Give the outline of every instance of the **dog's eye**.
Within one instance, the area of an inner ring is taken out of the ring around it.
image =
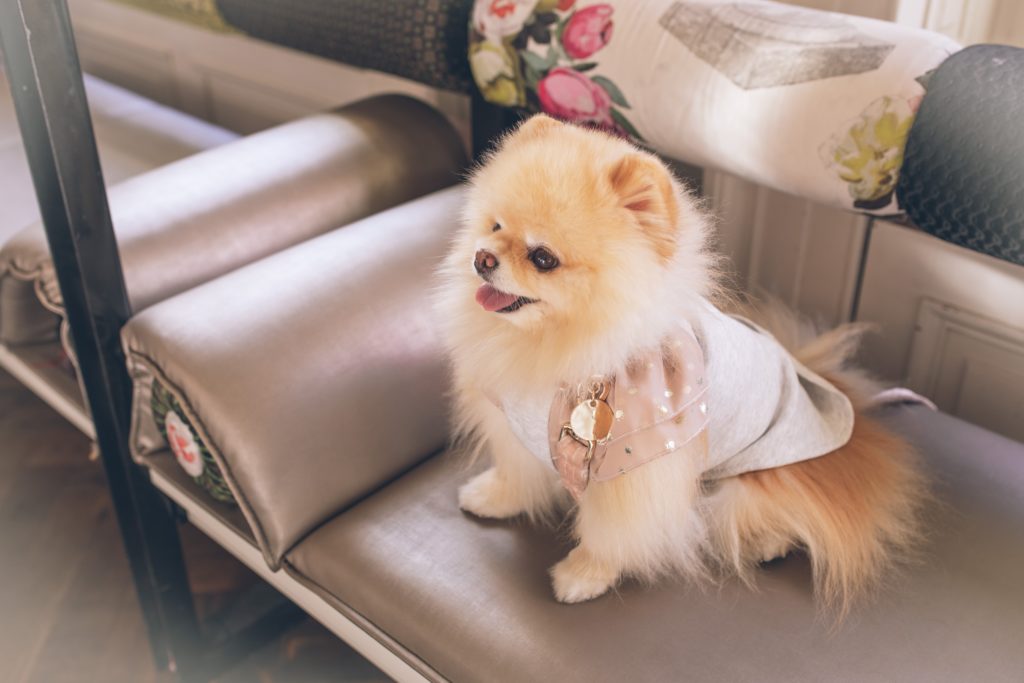
[[[496,222],[492,227],[492,232],[496,232],[500,230],[501,230],[501,224]]]
[[[528,257],[529,259],[539,271],[549,271],[559,266],[559,262],[556,256],[546,249],[542,247],[537,247],[529,252]]]

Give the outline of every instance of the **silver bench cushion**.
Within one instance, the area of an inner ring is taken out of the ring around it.
[[[86,74],[84,80],[104,176],[107,183],[116,183],[142,172],[226,143],[238,138],[236,134],[160,104]],[[36,200],[22,144],[8,82],[4,73],[0,69],[0,174],[4,180],[0,187],[0,244],[14,232],[39,218]]]
[[[453,188],[401,206],[281,252],[149,308],[130,321],[122,333],[135,388],[133,443],[138,458],[164,447],[149,425],[149,388],[154,377],[171,390],[215,458],[270,565],[313,528],[434,452],[446,440],[445,369],[429,298],[434,273],[460,214],[462,192]]]
[[[567,551],[566,530],[536,529],[524,523],[485,522],[465,516],[456,507],[456,488],[466,477],[451,454],[441,455],[317,530],[286,556],[286,569],[344,611],[355,612],[402,646],[414,665],[425,661],[435,676],[457,681],[834,681],[1020,681],[1024,666],[1024,574],[1024,447],[945,415],[915,408],[894,410],[892,424],[917,442],[939,483],[938,492],[946,508],[935,512],[925,559],[877,600],[856,612],[835,635],[814,614],[808,563],[800,555],[769,565],[760,576],[756,593],[732,582],[706,592],[672,584],[648,588],[632,585],[589,603],[567,606],[553,600],[546,570]]]
[[[114,184],[140,173],[237,139],[236,134],[151,101],[86,74],[84,78],[105,182]],[[0,245],[20,229],[39,220],[37,203],[5,74],[0,70],[0,178]],[[33,341],[54,337],[55,317],[39,307],[32,282],[0,277],[0,341]],[[42,231],[37,228],[35,233],[42,244]]]
[[[440,113],[423,103],[405,96],[388,95],[375,97],[265,131],[135,177],[110,189],[109,196],[128,292],[134,310],[138,310],[294,244],[389,207],[452,184],[465,164],[465,153],[455,130]],[[60,311],[60,296],[41,225],[34,225],[15,235],[0,252],[0,277],[32,281],[45,308]],[[0,321],[6,340],[28,341],[18,333],[18,320],[9,320],[1,309]]]

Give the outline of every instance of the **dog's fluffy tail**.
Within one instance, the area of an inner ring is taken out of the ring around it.
[[[928,491],[912,447],[865,412],[878,386],[862,372],[849,365],[867,325],[847,325],[815,337],[812,328],[777,303],[742,312],[770,332],[804,365],[826,378],[848,395],[855,408],[855,426],[848,444],[824,456],[778,468],[748,473],[725,481],[715,497],[722,507],[716,535],[724,562],[746,577],[753,567],[779,550],[795,546],[805,547],[812,563],[816,592],[821,602],[841,619],[859,597],[877,585],[878,579],[913,550],[920,538],[919,514]]]

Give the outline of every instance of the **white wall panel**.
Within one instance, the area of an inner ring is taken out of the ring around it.
[[[968,310],[927,298],[921,302],[911,348],[907,384],[910,388],[932,398],[940,409],[1024,442],[1024,329],[1012,327],[1002,322],[981,316]]]
[[[858,319],[879,324],[882,333],[869,337],[865,351],[865,360],[870,368],[882,376],[897,381],[907,381],[916,325],[925,300],[936,301],[1000,323],[1008,327],[1024,330],[1024,268],[947,243],[919,231],[878,220],[873,231],[861,295]]]

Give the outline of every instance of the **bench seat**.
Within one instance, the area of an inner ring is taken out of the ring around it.
[[[890,424],[916,442],[934,479],[939,502],[928,524],[933,533],[920,560],[833,633],[814,609],[808,561],[801,554],[768,564],[753,591],[734,580],[705,590],[670,582],[652,588],[631,584],[586,604],[564,605],[554,600],[546,571],[571,548],[565,529],[536,528],[523,522],[480,521],[458,511],[455,488],[469,477],[457,454],[443,453],[318,529],[286,555],[285,570],[341,609],[356,612],[404,648],[398,653],[429,678],[462,681],[833,681],[1019,681],[1024,667],[1024,587],[1020,569],[1024,564],[1024,446],[943,414],[918,407],[887,409]]]
[[[927,524],[932,533],[921,561],[888,582],[888,591],[861,607],[835,633],[813,604],[808,563],[798,554],[765,567],[754,592],[734,581],[704,590],[670,581],[648,588],[627,583],[618,591],[586,604],[567,606],[555,602],[546,571],[571,548],[567,530],[477,520],[458,511],[455,489],[471,475],[457,453],[437,453],[446,429],[445,361],[428,292],[463,203],[461,190],[452,187],[288,249],[156,305],[137,315],[122,332],[136,391],[136,418],[144,418],[154,381],[168,389],[227,480],[241,511],[231,509],[227,527],[249,523],[245,553],[285,589],[318,596],[314,615],[330,624],[336,616],[423,678],[464,681],[611,680],[627,679],[717,681],[1018,680],[1024,661],[1019,642],[1024,625],[1024,546],[1024,446],[946,415],[919,408],[890,408],[883,416],[918,445],[936,485],[937,503]],[[141,464],[168,463],[167,447],[144,419],[137,419],[132,443]],[[187,496],[206,495],[180,476]]]

